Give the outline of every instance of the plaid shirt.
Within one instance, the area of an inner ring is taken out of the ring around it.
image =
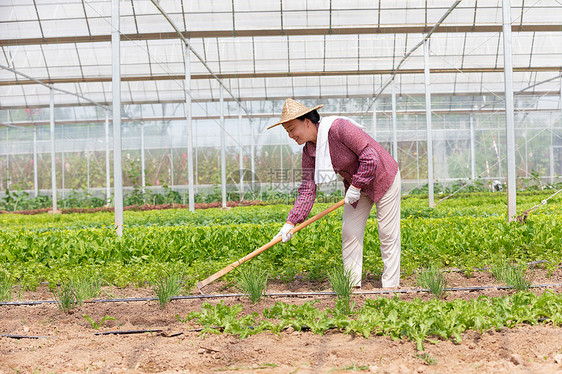
[[[362,190],[376,203],[386,192],[393,182],[398,170],[398,164],[384,148],[364,131],[345,119],[338,119],[333,122],[328,134],[328,139],[332,164],[334,171],[342,176],[346,192],[350,184]],[[302,161],[302,181],[298,191],[298,196],[288,216],[287,221],[296,224],[303,222],[308,216],[313,206],[316,195],[317,187],[314,181],[314,174],[316,154],[316,145],[308,141],[303,148]]]

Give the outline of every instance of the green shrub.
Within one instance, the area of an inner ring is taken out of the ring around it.
[[[255,265],[251,265],[239,270],[237,279],[238,287],[242,293],[248,296],[252,303],[256,303],[260,301],[267,288],[268,280],[268,274],[266,270],[262,269]]]
[[[499,282],[503,282],[508,286],[512,287],[519,291],[526,291],[531,287],[532,283],[532,276],[526,274],[526,267],[523,265],[513,265],[506,261],[504,261],[499,263],[495,264],[491,267],[491,271],[493,275]]]
[[[328,277],[329,283],[332,289],[336,294],[337,297],[336,308],[347,314],[351,313],[352,307],[350,304],[350,299],[354,288],[358,281],[355,276],[351,271],[351,269],[347,269],[342,266],[337,266],[328,271]]]
[[[435,297],[440,298],[445,294],[447,283],[445,278],[440,269],[432,265],[430,267],[422,269],[417,279],[417,284],[422,287],[428,289]]]
[[[179,295],[180,291],[182,287],[182,277],[176,273],[170,273],[153,282],[153,289],[158,299],[160,307],[163,308],[169,301],[170,303],[172,297]]]
[[[11,301],[12,293],[12,281],[9,273],[3,269],[0,269],[0,301]]]
[[[98,272],[89,271],[82,274],[76,274],[70,277],[70,282],[71,286],[74,290],[76,295],[77,301],[81,304],[83,301],[95,298],[99,296],[101,289],[101,279]]]
[[[75,291],[73,287],[69,284],[63,284],[57,288],[53,291],[55,299],[60,310],[68,314],[73,308],[82,303],[82,301],[78,299]]]

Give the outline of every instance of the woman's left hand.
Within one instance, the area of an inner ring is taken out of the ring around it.
[[[361,191],[359,188],[357,188],[352,185],[351,184],[347,191],[345,197],[345,203],[350,205],[355,203],[356,202],[360,199]]]

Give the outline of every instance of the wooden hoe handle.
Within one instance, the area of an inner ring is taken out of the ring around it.
[[[210,283],[226,274],[240,265],[265,251],[281,241],[283,239],[279,236],[273,239],[268,243],[229,265],[207,278],[197,284],[198,289],[202,293],[202,288]],[[344,205],[345,200],[343,198],[342,200],[298,225],[289,231],[295,233],[314,222],[335,210]]]

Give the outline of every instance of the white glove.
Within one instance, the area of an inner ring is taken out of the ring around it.
[[[279,236],[281,236],[282,240],[284,243],[288,241],[293,237],[293,233],[290,232],[291,229],[295,226],[289,223],[285,223],[279,232],[274,238],[274,239],[278,237]]]
[[[361,191],[359,188],[357,188],[352,185],[351,184],[347,191],[345,197],[345,203],[350,205],[355,203],[356,202],[360,199]]]

